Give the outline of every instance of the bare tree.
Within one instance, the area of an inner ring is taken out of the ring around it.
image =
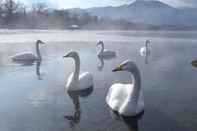
[[[4,5],[4,10],[6,18],[6,22],[10,22],[13,21],[15,14],[16,14],[19,7],[19,3],[17,3],[13,0],[5,0]]]

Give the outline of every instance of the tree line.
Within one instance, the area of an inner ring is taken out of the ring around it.
[[[159,30],[164,29],[169,30],[171,29],[176,30],[184,28],[177,27],[163,26],[162,27],[158,26],[142,24],[138,24],[130,22],[127,21],[122,19],[118,20],[113,20],[109,18],[98,18],[97,16],[93,16],[88,13],[84,11],[81,11],[81,13],[73,13],[72,11],[68,10],[62,10],[50,8],[49,7],[46,3],[42,2],[33,3],[32,5],[27,7],[22,3],[20,3],[14,0],[0,0],[0,28],[17,29],[66,29],[70,27],[72,25],[78,25],[80,29],[100,29],[104,30],[109,29],[114,30],[112,29],[134,30]]]
[[[91,16],[89,13],[85,12],[81,14],[75,14],[68,11],[64,10],[53,9],[49,8],[47,4],[42,2],[43,3],[35,3],[30,6],[32,7],[27,7],[22,3],[17,2],[14,0],[0,0],[0,28],[21,28],[42,29],[55,28],[55,29],[59,28],[63,29],[66,28],[71,25],[78,25],[81,27],[87,27],[87,25],[95,25],[98,21],[98,20],[97,16]]]

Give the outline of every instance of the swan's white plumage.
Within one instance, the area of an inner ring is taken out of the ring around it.
[[[96,55],[104,57],[107,56],[105,57],[110,56],[115,56],[117,54],[115,52],[110,50],[104,49],[103,52],[100,52]]]
[[[89,88],[93,86],[93,76],[92,74],[88,72],[83,72],[85,73],[81,73],[79,76],[79,80],[77,81],[75,81],[73,75],[74,77],[73,73],[71,74],[70,75],[68,78],[66,86],[67,90],[72,90],[74,91],[79,90],[83,90]]]
[[[119,70],[121,66],[122,69],[121,70],[127,70],[131,72],[132,73],[131,69],[132,70],[137,70],[133,76],[134,80],[131,84],[126,84],[116,83],[114,84],[110,87],[106,97],[106,102],[111,109],[116,111],[122,115],[129,116],[134,116],[140,113],[144,110],[144,103],[143,94],[140,87],[140,75],[136,66],[130,67],[129,66],[133,64],[132,62],[128,61],[125,62],[119,67]],[[139,78],[136,78],[136,82],[134,77],[138,77]],[[127,64],[128,63],[130,64]]]
[[[23,60],[28,61],[26,60],[32,61],[38,58],[31,52],[21,52],[23,53],[19,53],[13,56],[11,56],[11,59],[14,61],[18,61],[16,60],[21,61]]]
[[[141,47],[140,50],[140,55],[142,56],[146,56],[146,52],[147,52],[145,45],[144,47]]]
[[[117,111],[122,115],[128,115],[133,116],[137,114],[138,114],[144,110],[144,104],[143,95],[142,91],[140,91],[139,100],[138,98],[137,105],[131,100],[133,99],[128,99],[129,95],[129,93],[127,92],[133,91],[133,84],[126,84],[116,83],[111,86],[108,92],[106,99],[106,101],[110,108],[111,108],[116,111]]]
[[[80,73],[80,59],[78,53],[74,51],[69,52],[66,56],[63,57],[70,57],[74,59],[75,63],[75,70],[68,78],[66,86],[67,91],[74,91],[87,89],[93,87],[93,76],[92,74],[88,72]]]
[[[145,44],[145,46],[141,47],[140,50],[140,55],[142,56],[146,56],[150,55],[150,51],[149,47],[150,41],[148,39]]]

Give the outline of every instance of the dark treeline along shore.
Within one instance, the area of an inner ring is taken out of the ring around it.
[[[26,6],[22,3],[17,2],[13,0],[0,0],[0,28],[11,29],[79,29],[110,30],[117,30],[115,29],[122,30],[196,30],[197,28],[185,26],[175,25],[157,25],[141,23],[137,23],[129,21],[125,19],[115,19],[108,17],[101,17],[91,14],[87,11],[85,10],[81,10],[81,13],[73,11],[75,10],[79,10],[80,12],[80,9],[56,9],[50,8],[47,4],[47,3],[42,2],[38,2],[34,3],[30,6]]]

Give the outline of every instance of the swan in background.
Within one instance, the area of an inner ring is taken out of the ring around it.
[[[36,43],[36,55],[35,55],[31,52],[25,52],[17,54],[11,57],[12,60],[18,62],[16,61],[21,61],[24,62],[22,61],[26,62],[24,61],[33,62],[36,60],[41,60],[42,59],[41,54],[39,49],[39,45],[42,44],[46,44],[40,40],[37,40]]]
[[[141,47],[140,50],[140,55],[142,56],[146,56],[150,55],[150,46],[149,48],[150,44],[150,40],[146,40],[145,45],[146,46]]]
[[[80,90],[89,88],[93,86],[93,78],[92,74],[88,72],[80,73],[80,59],[78,53],[74,51],[69,52],[67,55],[63,56],[65,57],[70,57],[74,59],[75,63],[75,69],[74,73],[72,73],[69,77],[66,85],[66,89],[69,90]]]
[[[105,57],[109,57],[113,56],[111,57],[116,56],[116,53],[113,51],[104,49],[104,45],[103,41],[99,41],[97,44],[97,46],[101,45],[101,48],[97,55],[99,56],[97,57],[102,57],[100,56]]]
[[[75,125],[79,123],[81,118],[81,110],[80,101],[80,97],[85,98],[91,95],[93,91],[93,87],[91,87],[84,90],[72,91],[67,91],[68,94],[72,100],[74,107],[74,114],[72,115],[65,115],[64,118],[67,118],[65,119],[69,120],[71,127],[75,127]]]
[[[144,105],[143,94],[141,90],[141,79],[140,72],[138,68],[135,63],[129,60],[122,62],[117,68],[116,67],[113,71],[113,72],[120,71],[127,71],[131,73],[132,75],[132,83],[130,84],[126,84],[116,83],[111,86],[106,97],[106,102],[111,109],[118,112],[120,115],[129,116],[135,116],[143,111],[144,111]]]

